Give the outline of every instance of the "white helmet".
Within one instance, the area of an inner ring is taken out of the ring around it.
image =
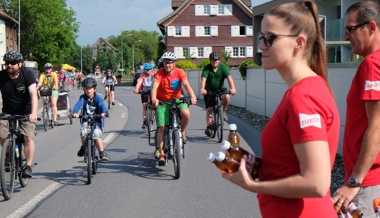
[[[166,60],[176,61],[176,55],[174,53],[170,52],[165,52],[161,57],[162,60],[168,59]]]

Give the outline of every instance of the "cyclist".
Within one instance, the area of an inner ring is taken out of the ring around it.
[[[58,90],[58,77],[57,73],[53,72],[53,66],[51,63],[47,63],[44,65],[45,71],[45,72],[40,74],[39,82],[38,85],[38,89],[40,89],[42,85],[48,87],[52,88],[51,97],[50,95],[49,100],[53,116],[53,122],[55,126],[58,126],[57,117],[57,102],[59,94],[57,88]],[[46,96],[42,96],[42,104],[44,103]]]
[[[116,77],[114,76],[112,71],[109,68],[107,71],[107,75],[103,78],[102,83],[103,84],[105,84],[105,95],[104,100],[108,99],[107,98],[107,93],[110,92],[110,99],[109,99],[112,103],[112,105],[115,105],[114,100],[114,85],[118,84],[117,83]],[[110,88],[107,87],[110,86]]]
[[[78,71],[76,75],[76,79],[77,85],[81,83],[82,81],[83,75],[81,71]]]
[[[177,99],[181,96],[182,84],[191,97],[191,103],[196,105],[197,99],[188,81],[187,77],[185,73],[182,69],[175,67],[176,55],[170,52],[166,52],[161,57],[163,61],[164,67],[157,71],[154,80],[153,86],[151,92],[151,98],[152,104],[156,106],[156,122],[158,131],[158,140],[159,150],[155,152],[155,156],[159,151],[159,160],[158,165],[162,167],[165,163],[165,156],[163,148],[164,144],[163,145],[165,130],[165,126],[169,125],[169,118],[170,106],[169,104],[159,105],[159,101],[170,101],[175,98]],[[190,112],[187,104],[183,103],[178,105],[182,119],[181,120],[181,132],[182,130],[183,143],[186,143],[186,131],[185,131],[190,119]]]
[[[226,90],[226,87],[224,85],[224,80],[227,79],[230,89],[230,93],[235,96],[236,91],[233,79],[227,67],[222,63],[220,63],[220,56],[218,52],[213,52],[209,54],[210,63],[203,68],[200,89],[202,95],[204,95],[204,100],[206,107],[206,121],[207,127],[205,133],[209,138],[212,133],[212,126],[211,128],[212,121],[212,117],[213,107],[216,103],[215,100],[215,96],[209,95],[207,93],[209,90],[214,92],[220,90]],[[221,96],[223,111],[223,116],[225,121],[229,120],[226,114],[227,107],[230,101],[230,97],[229,94],[224,94]]]
[[[146,116],[146,105],[148,101],[150,91],[153,84],[155,72],[151,69],[153,68],[151,64],[152,63],[145,63],[144,66],[144,70],[139,79],[134,92],[138,95],[140,91],[142,91],[141,96],[142,107],[143,109],[142,114],[143,120],[142,129],[145,129],[147,125]]]
[[[67,80],[68,82],[68,80],[66,72],[62,69],[59,73],[58,76],[59,84],[59,88],[60,90],[64,90],[66,88],[66,84],[68,84]]]
[[[25,147],[24,151],[26,159],[26,166],[23,173],[23,177],[28,178],[32,177],[32,171],[31,166],[33,161],[35,149],[34,137],[37,133],[35,123],[37,119],[38,103],[36,84],[35,78],[32,72],[22,67],[23,63],[23,57],[18,51],[9,51],[4,55],[3,60],[7,69],[0,71],[0,88],[2,96],[3,105],[2,110],[3,113],[20,115],[29,115],[29,121],[20,121],[20,125],[19,127],[20,133],[24,135]],[[2,120],[0,122],[0,145],[2,146],[5,140],[8,136],[8,126],[9,122]]]
[[[80,108],[83,116],[95,114],[100,114],[103,118],[97,120],[96,127],[94,134],[94,138],[96,146],[99,152],[100,162],[105,162],[109,159],[104,151],[103,143],[101,138],[104,125],[104,119],[108,112],[106,107],[102,99],[96,92],[97,83],[94,78],[89,77],[83,80],[82,85],[85,94],[81,95],[78,101],[74,106],[73,111],[73,115],[75,118],[79,118],[79,112]],[[86,132],[87,123],[85,119],[81,119],[81,145],[80,149],[77,153],[77,156],[83,157],[85,151],[84,142],[84,138],[86,137],[85,130]]]

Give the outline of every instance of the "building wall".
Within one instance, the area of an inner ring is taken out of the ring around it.
[[[13,50],[18,50],[17,29],[17,25],[13,24],[15,23],[10,23],[8,19],[4,20],[0,17],[0,64],[4,64],[3,57],[6,52]]]

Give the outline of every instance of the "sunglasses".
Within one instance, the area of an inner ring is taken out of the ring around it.
[[[356,29],[365,25],[369,24],[369,21],[365,22],[364,22],[354,26],[348,26],[344,28],[346,34],[350,34],[351,32],[352,31]]]
[[[9,64],[13,66],[19,63],[17,62],[5,62],[5,65],[8,66]]]
[[[259,40],[263,40],[265,45],[268,47],[271,47],[276,39],[280,37],[298,37],[298,35],[279,35],[279,34],[277,35],[272,33],[268,33],[264,34],[261,32],[260,31],[257,35]]]
[[[165,61],[164,64],[169,65],[169,64],[173,64],[175,62],[171,61]]]

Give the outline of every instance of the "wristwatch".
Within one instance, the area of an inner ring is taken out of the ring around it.
[[[352,177],[349,177],[347,184],[351,187],[360,187],[361,185],[360,181],[359,183],[357,179],[351,176]]]

